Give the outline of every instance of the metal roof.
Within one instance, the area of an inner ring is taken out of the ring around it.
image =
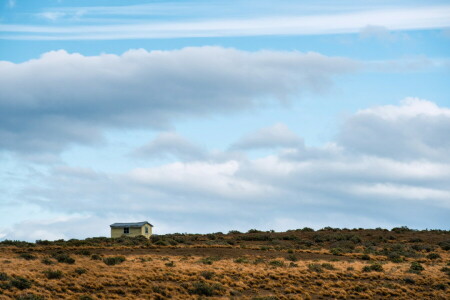
[[[149,226],[153,227],[153,225],[146,221],[142,221],[144,222],[127,223],[115,223],[110,225],[110,227],[120,228],[123,227],[141,227],[145,225],[146,224],[151,225]]]

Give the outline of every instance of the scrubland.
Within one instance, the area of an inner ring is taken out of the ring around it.
[[[441,230],[418,231],[401,227],[390,230],[380,229],[343,229],[327,228],[317,231],[307,228],[285,232],[264,232],[252,230],[246,233],[232,231],[228,233],[196,234],[176,234],[153,236],[150,241],[143,238],[93,238],[82,240],[37,241],[33,243],[14,241],[4,241],[0,243],[0,299],[197,299],[201,298],[218,299],[444,299],[450,299],[450,232]]]

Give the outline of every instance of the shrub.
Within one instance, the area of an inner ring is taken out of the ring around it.
[[[431,260],[440,259],[441,257],[439,254],[435,253],[431,253],[429,254],[425,257]]]
[[[0,281],[5,281],[9,279],[9,277],[6,273],[2,272],[0,272]]]
[[[448,250],[446,251],[450,250],[450,240],[445,240],[447,241],[443,241],[438,244],[443,250]]]
[[[381,264],[377,263],[374,263],[374,264],[366,266],[363,267],[362,271],[365,272],[369,272],[374,271],[379,272],[383,272],[383,268]]]
[[[103,259],[103,262],[107,265],[113,265],[120,264],[126,260],[127,259],[123,256],[117,256],[113,257],[108,257]]]
[[[330,248],[330,253],[333,255],[337,255],[339,256],[343,254],[345,252],[340,248],[332,248],[331,250]]]
[[[361,256],[361,259],[364,260],[370,260],[371,259],[369,255],[365,254]]]
[[[59,279],[63,277],[63,275],[62,271],[58,270],[51,270],[49,269],[43,272],[46,275],[47,279]]]
[[[55,263],[51,260],[52,259],[47,258],[43,258],[41,261],[42,263],[46,265],[51,265]]]
[[[82,268],[77,268],[73,271],[79,275],[85,274],[87,271],[86,269]]]
[[[322,273],[323,272],[323,268],[322,265],[314,263],[308,265],[308,270],[311,271],[319,273]]]
[[[83,249],[76,252],[77,255],[90,256],[91,254],[91,252],[90,251],[86,249]]]
[[[102,257],[101,256],[97,254],[94,254],[91,256],[91,260],[102,260]]]
[[[314,229],[307,227],[303,227],[305,228],[301,229],[301,231],[306,232],[314,232]]]
[[[193,287],[190,291],[191,294],[194,294],[202,296],[213,296],[219,294],[218,292],[222,291],[223,287],[219,284],[209,284],[205,282],[202,281],[200,282],[193,283]]]
[[[417,274],[424,270],[424,267],[418,262],[412,262],[408,271],[408,272],[413,273],[417,273]]]
[[[165,266],[170,267],[174,267],[175,265],[173,261],[169,261],[171,262],[165,263]]]
[[[200,258],[199,262],[207,265],[212,265],[214,261],[217,261],[221,259],[218,257],[206,257],[201,259]]]
[[[215,276],[215,272],[211,271],[202,271],[200,274],[200,276],[204,277],[206,279],[211,279]]]
[[[410,284],[415,284],[415,280],[411,278],[407,277],[409,278],[406,278],[404,279],[405,283]]]
[[[231,230],[227,233],[230,234],[241,234],[241,232],[237,230]]]
[[[328,263],[323,263],[321,266],[325,269],[330,270],[334,270],[336,269],[332,264]]]
[[[237,263],[249,263],[249,260],[248,259],[244,257],[242,257],[235,259],[234,262]]]
[[[277,260],[272,260],[274,261],[270,261],[269,264],[269,265],[277,267],[283,267],[284,265],[283,261]]]
[[[32,284],[31,281],[25,278],[17,276],[18,277],[13,277],[10,281],[11,285],[21,290],[27,289],[31,287]]]
[[[35,260],[37,257],[29,253],[21,253],[19,256],[19,258],[22,258],[26,260]]]
[[[251,229],[246,232],[248,233],[259,233],[262,231],[255,229]]]
[[[75,259],[74,259],[67,254],[65,253],[57,253],[52,256],[59,262],[62,263],[70,264],[74,264],[75,263]]]
[[[290,261],[294,262],[298,260],[297,256],[293,254],[289,254],[286,259]]]
[[[444,267],[439,270],[443,272],[446,273],[446,275],[450,276],[450,268],[448,267]]]
[[[32,294],[23,294],[15,297],[16,300],[43,300],[45,299],[44,296]]]
[[[77,299],[82,300],[92,300],[94,299],[90,296],[86,295],[82,295]]]
[[[437,290],[441,290],[445,291],[447,288],[445,284],[441,283],[435,285],[434,284],[433,289]]]

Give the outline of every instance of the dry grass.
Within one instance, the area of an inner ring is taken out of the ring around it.
[[[63,247],[48,245],[29,247],[4,246],[0,248],[0,299],[17,299],[28,294],[31,299],[197,299],[203,297],[214,299],[384,299],[388,298],[407,299],[449,299],[450,278],[442,269],[448,267],[450,257],[449,252],[439,248],[432,250],[441,257],[429,260],[425,251],[420,257],[406,258],[404,262],[396,263],[387,260],[387,256],[370,253],[370,260],[361,259],[362,253],[354,252],[336,256],[329,254],[329,249],[324,248],[310,249],[262,250],[250,242],[245,248],[254,248],[259,250],[244,249],[240,246],[227,247],[208,245],[149,246],[93,247]],[[59,262],[51,256],[55,251],[63,251],[76,261],[72,264]],[[11,285],[11,279],[22,277],[31,282],[31,287],[22,290]],[[104,258],[124,256],[126,260],[114,265],[107,265]],[[417,273],[410,273],[411,264],[418,260],[425,270]],[[364,267],[376,263],[382,265],[382,271],[363,271]],[[37,259],[26,260],[21,253],[30,253]],[[98,254],[102,259],[93,260],[88,254]],[[50,274],[61,274],[57,276],[47,276]],[[48,265],[42,261],[52,261]]]

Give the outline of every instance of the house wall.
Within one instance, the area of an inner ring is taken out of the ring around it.
[[[146,224],[146,225],[143,226],[139,228],[135,227],[130,227],[129,232],[129,234],[125,234],[127,236],[133,237],[137,236],[142,235],[148,238],[152,235],[152,227]],[[111,237],[114,238],[118,238],[124,235],[124,230],[123,228],[111,228]],[[148,227],[149,229],[149,233],[147,234],[145,234],[145,227]]]

